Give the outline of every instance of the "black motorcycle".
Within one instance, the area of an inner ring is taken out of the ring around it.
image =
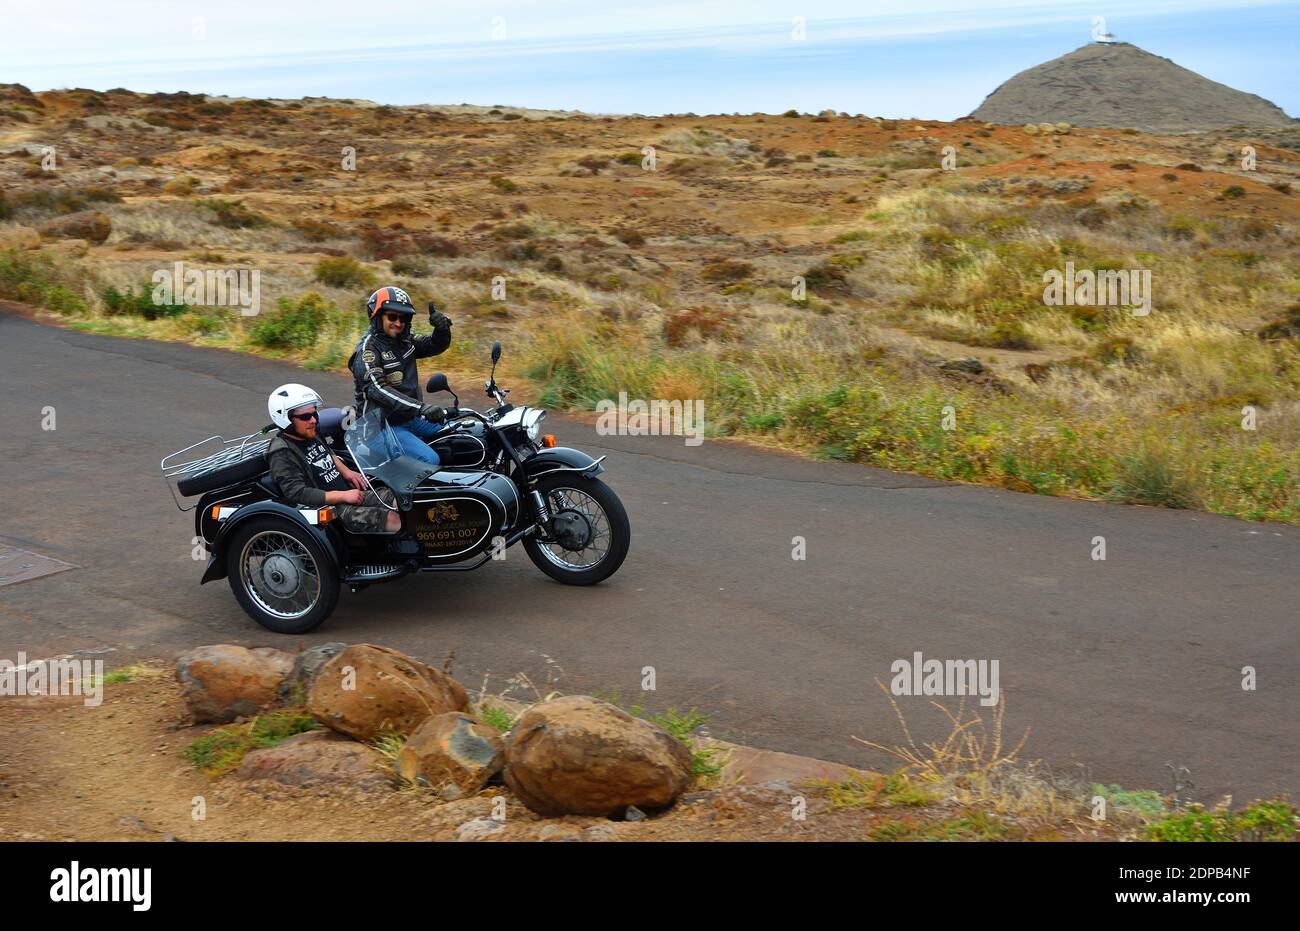
[[[278,633],[301,634],[319,626],[335,608],[341,583],[357,590],[415,572],[469,571],[503,557],[506,548],[520,542],[535,565],[550,577],[566,584],[591,585],[608,578],[622,565],[630,542],[630,523],[618,497],[600,478],[604,461],[556,444],[554,436],[539,433],[544,410],[510,405],[494,378],[501,344],[492,346],[492,372],[485,386],[496,406],[485,412],[460,407],[457,396],[442,429],[429,442],[443,460],[437,468],[404,454],[377,407],[358,417],[350,409],[321,409],[317,432],[402,518],[399,534],[355,534],[344,528],[331,507],[305,508],[285,499],[269,472],[264,456],[274,424],[233,441],[215,436],[169,455],[160,463],[175,496],[200,498],[196,505],[177,507],[195,510],[195,529],[210,556],[200,584],[225,577],[242,608],[261,625]],[[430,378],[428,391],[451,393],[444,375]],[[214,442],[219,450],[197,458],[182,458]]]

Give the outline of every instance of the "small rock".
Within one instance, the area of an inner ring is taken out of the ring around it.
[[[545,824],[538,832],[537,836],[540,841],[566,840],[570,839],[581,833],[581,829],[569,824],[557,823]]]
[[[647,815],[634,805],[629,805],[625,811],[623,821],[634,822],[643,821],[647,819]]]
[[[489,818],[478,818],[460,825],[455,832],[455,840],[459,842],[468,842],[485,840],[502,832],[505,827],[505,823]]]
[[[391,788],[391,781],[385,772],[386,762],[381,754],[369,747],[325,730],[315,730],[293,736],[273,747],[249,752],[236,772],[236,778],[250,781],[268,780],[296,788],[308,788],[324,786],[347,786],[367,792]]]
[[[597,824],[588,828],[579,835],[580,839],[594,841],[614,841],[617,837],[617,831],[613,826],[606,824]]]
[[[322,667],[332,658],[344,650],[348,644],[341,642],[332,642],[315,646],[294,655],[291,670],[278,689],[278,698],[281,703],[293,705],[304,704],[317,675]]]
[[[943,371],[960,372],[971,374],[982,374],[986,369],[979,360],[973,357],[945,361],[939,365],[939,369]]]
[[[292,667],[292,658],[289,654],[270,648],[249,649],[239,646],[222,644],[200,647],[181,654],[176,660],[176,677],[182,688],[183,695],[196,721],[203,722],[228,723],[241,716],[252,715],[275,704],[278,686]]]
[[[500,735],[495,729],[477,722],[466,713],[451,712],[428,718],[414,730],[397,755],[396,770],[402,778],[413,782],[420,781],[435,788],[453,785],[459,790],[459,797],[476,793],[501,770],[504,762],[503,744]]]

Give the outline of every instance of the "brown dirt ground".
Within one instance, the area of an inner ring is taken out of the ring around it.
[[[621,841],[756,840],[850,841],[866,839],[873,826],[899,817],[891,811],[833,807],[826,787],[813,784],[734,785],[688,792],[673,809],[643,822],[619,822],[589,817],[540,818],[497,787],[461,801],[443,802],[426,790],[365,792],[349,788],[309,789],[242,781],[231,775],[211,780],[182,758],[183,748],[209,728],[191,725],[177,682],[160,669],[150,677],[105,685],[103,704],[85,708],[80,698],[14,697],[0,699],[0,841],[99,840],[131,841],[304,840],[455,840],[458,827],[490,815],[494,795],[507,797],[506,820],[487,840],[617,840]],[[903,817],[924,822],[952,818],[962,811],[942,803]],[[790,817],[793,795],[807,798],[807,817],[801,821]],[[201,795],[206,803],[206,820],[191,819],[193,800]],[[1096,834],[1069,826],[1064,836],[1086,840]]]

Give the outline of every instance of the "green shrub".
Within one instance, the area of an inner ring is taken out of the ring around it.
[[[747,263],[725,260],[708,264],[703,267],[700,274],[703,280],[713,282],[734,282],[750,277],[755,269]]]
[[[84,286],[84,276],[76,266],[57,265],[50,259],[37,253],[15,252],[0,250],[0,297],[44,307],[55,312],[66,314],[86,314],[90,308],[82,293]]]
[[[117,316],[124,315],[139,316],[149,320],[181,315],[186,312],[188,306],[181,302],[175,302],[174,296],[172,302],[163,303],[154,301],[154,288],[149,282],[140,283],[138,294],[133,286],[128,286],[125,291],[119,291],[113,286],[106,287],[101,293],[101,298],[109,315]]]
[[[238,229],[258,228],[271,224],[269,218],[251,209],[241,202],[225,201],[214,197],[198,202],[204,207],[212,211],[216,217],[214,223],[225,228]]]
[[[512,239],[525,239],[533,237],[535,234],[534,228],[523,222],[515,222],[517,223],[508,224],[497,229],[494,234],[499,238]]]
[[[48,213],[67,214],[84,210],[94,203],[108,202],[112,203],[121,202],[122,198],[110,189],[98,186],[88,186],[79,188],[39,188],[15,194],[13,199],[12,208],[28,208]]]
[[[314,344],[325,322],[334,310],[334,306],[319,295],[313,292],[304,295],[296,301],[285,298],[278,299],[276,313],[263,317],[251,331],[250,340],[256,345],[265,348],[285,350],[305,350]]]
[[[315,267],[315,279],[328,286],[342,288],[373,286],[377,282],[374,273],[368,268],[349,256],[343,256],[321,259]]]
[[[398,256],[392,260],[391,266],[394,273],[400,275],[414,277],[427,277],[431,273],[428,265],[410,256]]]
[[[1162,506],[1174,508],[1187,508],[1196,506],[1195,495],[1186,477],[1178,472],[1166,451],[1152,446],[1146,446],[1137,452],[1125,455],[1119,459],[1119,471],[1112,483],[1108,495],[1113,501]]]
[[[1188,811],[1171,814],[1159,822],[1148,827],[1149,839],[1156,841],[1177,842],[1284,841],[1300,841],[1300,812],[1288,802],[1276,800],[1266,802],[1256,801],[1242,811],[1235,813],[1225,809],[1206,811],[1197,806]]]
[[[259,715],[248,723],[220,727],[193,741],[183,752],[183,756],[207,775],[215,778],[237,768],[249,751],[275,746],[290,737],[320,727],[313,718],[299,709],[287,709]]]

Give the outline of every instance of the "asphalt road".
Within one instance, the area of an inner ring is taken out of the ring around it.
[[[718,440],[687,448],[679,437],[599,437],[591,426],[553,416],[547,426],[566,444],[608,455],[607,479],[626,503],[633,527],[632,552],[616,577],[594,588],[571,588],[547,580],[519,548],[474,573],[411,577],[342,597],[333,617],[305,641],[381,642],[438,665],[454,649],[456,674],[471,688],[499,689],[518,670],[541,682],[558,669],[562,691],[614,693],[652,708],[697,706],[710,715],[713,735],[859,765],[886,765],[889,759],[850,740],[854,734],[889,744],[902,739],[893,712],[875,680],[889,684],[895,659],[997,659],[1008,740],[1031,730],[1022,756],[1044,759],[1059,773],[1081,764],[1095,781],[1168,790],[1170,763],[1189,768],[1200,801],[1300,793],[1296,713],[1300,706],[1300,528],[1246,523],[1209,515],[1038,497],[838,464],[816,463]],[[263,425],[268,390],[288,380],[312,384],[333,404],[351,398],[348,379],[216,350],[91,336],[0,313],[3,479],[0,542],[68,562],[76,569],[0,588],[0,658],[110,649],[109,665],[216,641],[295,648],[297,639],[266,633],[243,614],[224,583],[197,585],[202,566],[191,558],[192,515],[177,512],[157,469],[162,455],[212,433],[238,434]],[[927,697],[897,698],[918,741],[948,731]],[[640,692],[646,666],[656,669],[657,692]],[[1257,669],[1258,689],[1242,690],[1244,666]],[[44,407],[55,407],[56,430],[41,429]],[[1095,536],[1106,538],[1107,559],[1092,559]],[[795,536],[806,539],[806,560],[791,558]],[[462,385],[463,403],[481,393]]]

